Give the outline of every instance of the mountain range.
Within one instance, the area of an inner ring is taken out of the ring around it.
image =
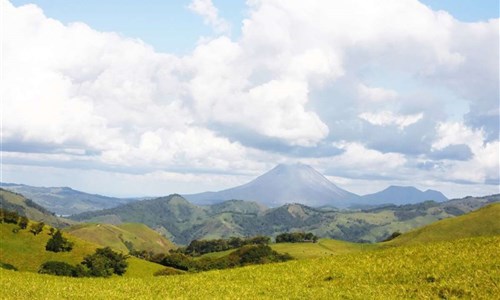
[[[443,201],[448,200],[441,192],[432,190],[421,191],[414,187],[408,187],[392,186],[380,192],[363,196],[360,196],[339,187],[333,183],[320,173],[310,166],[299,163],[297,164],[281,164],[243,185],[215,192],[207,192],[183,195],[184,198],[197,205],[209,205],[230,200],[237,200],[254,201],[265,207],[277,207],[289,203],[297,203],[312,207],[358,208],[363,207],[372,207],[384,204],[403,204],[416,203],[428,200]],[[152,197],[136,198],[118,198],[86,193],[66,187],[35,187],[21,184],[1,183],[2,187],[8,190],[20,193],[58,215],[68,215],[116,207],[120,205],[151,198]]]
[[[464,214],[490,203],[500,201],[500,195],[458,199],[443,202],[427,201],[417,204],[389,205],[367,209],[349,210],[341,210],[329,208],[315,208],[300,204],[286,204],[278,207],[265,209],[257,203],[239,200],[230,200],[212,205],[198,206],[191,203],[181,196],[175,194],[169,196],[135,202],[104,210],[79,214],[69,217],[76,221],[120,224],[121,223],[143,223],[163,234],[168,238],[178,244],[186,244],[195,239],[208,239],[262,235],[273,236],[283,232],[298,231],[311,232],[320,237],[331,238],[357,242],[373,242],[382,240],[396,231],[404,232],[419,226],[422,226],[441,219]]]

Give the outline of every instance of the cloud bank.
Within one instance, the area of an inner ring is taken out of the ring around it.
[[[175,184],[167,185],[163,192],[196,192],[208,177],[225,178],[210,185],[213,189],[224,188],[229,175],[239,174],[242,182],[280,162],[300,160],[356,188],[355,193],[371,192],[375,187],[367,183],[365,191],[352,181],[373,178],[391,183],[396,181],[411,184],[443,187],[449,195],[455,185],[479,187],[488,192],[498,190],[499,178],[499,19],[475,23],[460,22],[444,11],[434,11],[415,0],[353,1],[248,1],[248,13],[238,38],[229,37],[230,24],[222,18],[211,1],[195,0],[188,7],[214,29],[214,36],[202,39],[191,54],[182,56],[158,52],[140,40],[127,38],[112,32],[99,32],[82,23],[65,24],[45,16],[42,10],[33,4],[17,7],[3,0],[4,13],[3,62],[3,161],[8,167],[3,180],[23,178],[36,184],[32,169],[51,168],[89,171],[87,180],[80,178],[74,185],[101,191],[104,187],[90,184],[91,172],[106,172],[144,178],[165,173],[171,182],[184,182],[187,175],[194,184],[177,191]],[[120,189],[118,181],[106,184],[113,192]]]

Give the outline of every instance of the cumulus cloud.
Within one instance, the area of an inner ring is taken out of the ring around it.
[[[397,115],[392,112],[388,111],[383,111],[378,113],[372,113],[366,112],[359,115],[360,118],[372,124],[382,126],[387,126],[394,125],[401,129],[402,129],[419,121],[422,119],[423,115],[422,113],[411,115]]]
[[[203,17],[205,23],[209,25],[218,33],[228,33],[230,30],[230,26],[228,22],[219,16],[217,8],[213,4],[211,0],[193,0],[188,6],[189,9]]]
[[[140,40],[132,39],[110,32],[99,32],[82,23],[65,24],[47,17],[34,4],[17,7],[3,0],[4,11],[3,74],[3,138],[6,163],[16,164],[53,164],[58,166],[126,172],[159,172],[163,170],[230,172],[234,170],[254,174],[269,169],[277,161],[301,160],[350,179],[383,176],[388,180],[407,180],[412,177],[431,178],[432,183],[449,180],[479,183],[498,183],[498,40],[498,19],[477,23],[462,23],[443,11],[436,12],[415,0],[381,1],[248,1],[248,13],[237,39],[228,38],[229,26],[210,0],[193,0],[188,8],[203,17],[206,23],[214,28],[216,36],[202,39],[192,52],[182,57],[158,52]],[[456,110],[457,101],[465,108]]]

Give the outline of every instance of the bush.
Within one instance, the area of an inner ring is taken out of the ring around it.
[[[35,236],[42,232],[45,225],[43,222],[39,222],[41,223],[36,223],[32,224],[30,228],[30,232],[34,234]]]
[[[44,274],[48,274],[53,275],[62,276],[77,277],[78,275],[77,267],[67,263],[58,261],[47,261],[40,266],[38,273]]]
[[[115,252],[109,247],[96,249],[95,253],[91,255],[87,255],[82,262],[82,265],[86,266],[89,269],[88,274],[95,277],[108,277],[112,275],[112,274],[123,275],[126,271],[128,264],[126,260],[127,256],[120,253]]]
[[[73,243],[64,238],[61,233],[60,230],[57,230],[48,241],[45,248],[47,251],[58,252],[67,252],[71,251],[73,247]]]
[[[160,270],[154,273],[154,276],[162,276],[179,275],[183,274],[185,273],[181,271],[176,269],[170,268],[166,268],[161,270]]]
[[[22,229],[26,229],[29,223],[29,219],[27,217],[23,216],[22,215],[19,219],[19,223],[18,224],[21,230]]]
[[[2,268],[8,270],[18,271],[18,269],[14,266],[10,264],[6,263],[0,262],[0,268]]]

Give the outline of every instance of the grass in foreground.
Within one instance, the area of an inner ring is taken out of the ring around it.
[[[490,299],[498,298],[500,281],[500,236],[463,239],[450,242],[444,242],[389,248],[385,249],[275,264],[264,265],[178,276],[147,278],[117,278],[104,279],[86,278],[82,279],[57,277],[28,273],[0,270],[0,288],[5,299],[57,299],[63,298],[80,299],[143,299],[188,298],[195,299],[250,298],[330,299],[334,298],[361,299],[367,298],[384,299],[418,298],[452,298],[456,297]]]

